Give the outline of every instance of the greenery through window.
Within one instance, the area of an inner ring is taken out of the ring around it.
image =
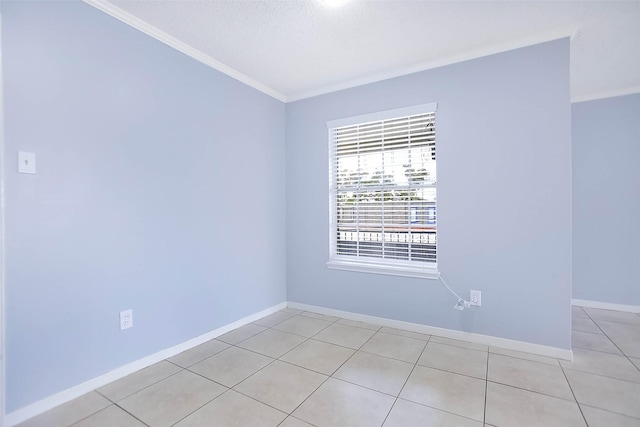
[[[407,116],[346,125],[330,128],[330,170],[332,257],[350,260],[377,260],[436,264],[436,170],[435,111]]]

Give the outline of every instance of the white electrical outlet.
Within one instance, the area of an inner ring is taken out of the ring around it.
[[[474,290],[470,290],[470,302],[472,306],[481,306],[481,291]]]
[[[36,157],[35,153],[31,152],[27,152],[19,151],[18,154],[18,172],[21,173],[36,174]]]
[[[123,330],[133,327],[133,318],[132,309],[128,309],[130,310],[121,311],[120,314],[120,329]]]

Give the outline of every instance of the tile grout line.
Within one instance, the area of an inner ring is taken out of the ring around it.
[[[276,360],[285,363],[287,363],[271,356],[263,354],[253,350],[244,348],[237,345],[230,345],[231,346],[207,358],[203,359],[203,361],[223,352],[233,347],[266,357],[273,359],[267,364],[231,387],[228,387],[213,380],[205,376],[184,367],[184,369],[222,386],[226,388],[226,390],[203,405],[182,418],[171,426],[174,426],[189,416],[193,414],[207,405],[217,399],[231,390],[246,397],[280,412],[287,414],[287,416],[291,415],[264,402],[258,400],[235,389],[236,386],[247,380],[268,367],[273,364]],[[237,343],[239,344],[256,336],[267,330],[274,330],[280,332],[287,333],[272,328],[298,315],[293,313],[290,317],[272,326],[256,325],[265,327],[266,329],[255,334]],[[281,357],[309,340],[311,338],[305,337],[306,339],[298,344],[290,350],[284,353]],[[299,336],[301,335],[291,334],[294,335]]]
[[[292,414],[299,408],[312,396],[318,391],[320,387],[325,384],[328,380],[333,378],[333,379],[337,380],[339,379],[333,377],[333,374],[339,370],[342,366],[356,354],[358,350],[355,350],[353,354],[348,358],[338,367],[334,370],[332,374],[328,375],[324,374],[322,374],[327,376],[327,378],[317,387],[304,399],[302,401],[292,412],[288,415],[293,416]],[[309,424],[311,424],[311,423],[301,419],[303,421]],[[307,369],[309,368],[299,367],[303,369]],[[336,322],[337,322],[337,318],[332,324]],[[316,372],[315,371],[308,369],[312,372]],[[296,366],[298,365],[293,365]]]
[[[186,415],[171,426],[174,426],[189,416],[193,414],[207,405],[217,399],[231,390],[244,396],[252,399],[262,404],[270,407],[281,412],[286,413],[265,403],[244,394],[234,389],[234,387],[252,377],[272,364],[278,359],[255,351],[234,345],[230,345],[229,347],[204,359],[203,360],[192,365],[188,368],[182,368],[188,371],[214,383],[226,388],[226,390],[203,405]],[[229,387],[203,375],[190,369],[189,368],[215,356],[233,347],[272,359],[270,362],[234,385]],[[238,344],[256,336],[263,332],[273,328],[269,327],[265,327],[266,329],[239,342]],[[308,340],[305,340],[296,346],[297,347]],[[295,316],[294,314],[290,318]],[[286,318],[283,322],[287,320]]]
[[[277,360],[283,363],[285,363],[316,373],[316,372],[310,369],[299,366],[279,359],[294,350],[306,342],[310,340],[314,336],[318,334],[336,322],[340,319],[336,319],[320,331],[319,331],[310,337],[305,337],[306,339],[300,343],[277,358],[276,358],[267,365],[247,377],[229,389],[233,391],[274,409],[287,414],[287,416],[279,425],[286,420],[288,416],[293,416],[292,414],[312,395],[325,383],[329,380],[332,376],[320,373],[319,374],[326,376],[325,380],[314,390],[298,405],[289,413],[285,412],[266,403],[258,400],[239,391],[234,389],[234,387],[250,378],[267,367]],[[271,329],[287,320],[302,314],[298,313],[284,320],[264,330]],[[256,353],[265,356],[267,356],[260,353],[247,349],[240,347],[236,347],[238,348]],[[286,332],[284,331],[280,331],[277,329],[273,329],[280,332]],[[301,335],[294,334],[293,335],[299,336]],[[343,364],[347,362],[345,361]],[[310,318],[314,317],[307,317]]]
[[[150,427],[147,423],[143,421],[135,415],[121,406],[116,403],[113,404],[125,412],[130,415],[134,418],[139,421],[145,426]]]
[[[560,368],[566,381],[569,386],[571,392],[575,402],[586,425],[588,426],[589,424],[586,419],[586,417],[575,395],[575,393],[571,384],[566,374],[564,367],[560,363]]]
[[[426,341],[408,336],[391,332],[382,331],[382,326],[371,324],[375,329],[357,325],[356,321],[335,317],[332,321],[310,316],[305,316],[303,311],[295,313],[283,311],[289,317],[268,327],[254,322],[250,323],[265,329],[233,344],[221,340],[216,337],[211,339],[228,345],[228,347],[186,367],[181,366],[171,361],[167,358],[159,362],[165,361],[178,368],[177,371],[125,396],[117,401],[111,399],[96,389],[92,390],[100,396],[104,397],[110,404],[103,408],[73,422],[70,426],[71,427],[113,406],[121,410],[146,426],[148,425],[123,407],[119,403],[184,371],[194,374],[223,387],[224,391],[178,420],[172,425],[174,426],[231,390],[286,415],[279,425],[285,422],[288,417],[298,418],[291,415],[322,387],[330,378],[339,381],[389,396],[395,398],[382,423],[386,422],[417,366],[441,371],[476,379],[477,377],[434,367],[419,365],[420,359],[424,354],[430,342],[466,350],[482,351],[475,348],[466,347],[444,342],[432,341],[433,335],[427,335]],[[387,393],[333,376],[359,352],[385,358],[391,360],[408,363],[404,360],[362,350],[378,333],[382,333],[421,341],[425,344],[399,392],[395,395]],[[233,388],[237,386],[273,364],[276,360],[301,369],[327,376],[324,380],[298,405],[289,413],[238,391]],[[272,359],[267,364],[237,383],[231,387],[227,386],[189,369],[198,364],[216,356],[232,347]],[[316,341],[351,350],[354,352],[329,375],[282,360],[284,356],[292,352],[312,339]],[[293,335],[305,339],[276,358],[250,349],[240,347],[240,344],[260,334],[266,330],[270,330]],[[313,338],[335,324],[371,331],[372,333],[358,349],[320,340]],[[300,335],[296,333],[276,328],[283,323],[297,317],[303,317],[329,323],[311,336]],[[601,321],[630,326],[637,326],[631,323],[620,322],[603,319],[595,321],[584,308],[580,307],[587,319],[591,320],[598,329],[614,346],[621,354],[617,354],[588,348],[576,347],[583,350],[618,356],[623,355],[638,371],[640,368],[631,359],[607,334],[597,322]],[[636,382],[587,371],[565,367],[558,361],[560,368],[573,396],[573,401],[578,407],[585,423],[587,421],[581,405],[578,401],[567,375],[567,370],[633,384],[639,384]],[[488,388],[489,358],[492,353],[488,345],[486,350],[487,358],[485,373],[485,388],[483,422],[486,426]],[[490,382],[569,402],[572,400],[544,393],[494,381]],[[408,402],[465,418],[464,416],[410,400],[402,399]],[[640,419],[629,415],[616,412],[590,405],[584,405],[609,413],[621,415],[635,420]],[[494,353],[501,356],[543,364],[547,363],[499,353]],[[597,335],[601,335],[588,331],[577,331]],[[341,323],[341,320],[346,320],[353,323]],[[312,424],[307,421],[301,420],[307,423]]]
[[[590,320],[591,320],[607,339],[620,351],[621,355],[625,357],[629,363],[636,368],[636,370],[640,371],[640,367],[636,366],[630,358],[606,333],[598,323],[596,320],[595,320],[581,307]],[[614,323],[618,323],[626,325],[630,325],[628,324],[619,322],[611,322]],[[594,350],[592,351],[596,351],[598,350]],[[631,325],[634,326],[632,323]],[[610,378],[612,377],[607,377]]]
[[[518,390],[524,391],[545,397],[556,399],[567,402],[575,401],[575,396],[573,400],[572,399],[564,398],[534,390],[528,389],[518,386],[512,385],[512,384],[497,382],[499,381],[488,380],[487,382],[498,385],[511,388]]]
[[[487,411],[488,386],[489,370],[489,361],[490,355],[489,346],[487,349],[487,358],[485,376],[485,388],[483,418],[483,426],[487,423],[486,419]]]
[[[424,353],[429,342],[432,336],[429,336],[415,362],[411,371],[404,382],[400,390],[383,421],[382,426],[386,422],[391,412],[395,406],[401,394],[412,375],[415,369],[418,364],[418,362]]]
[[[85,420],[107,409],[112,406],[114,406],[122,410],[126,413],[142,423],[144,426],[149,427],[149,425],[141,420],[137,417],[116,403],[112,401],[105,396],[95,390],[94,391],[104,397],[111,402],[111,404],[103,408],[84,417],[79,419],[68,425],[68,427],[72,427]]]
[[[182,368],[183,371],[187,371],[220,386],[226,388],[223,392],[216,396],[197,408],[187,414],[175,422],[170,426],[174,426],[193,414],[220,397],[228,392],[231,388],[226,386],[199,373],[192,371],[187,368]],[[209,357],[202,360],[201,362],[217,355],[230,348],[231,346]],[[190,366],[198,365],[198,362]],[[265,367],[272,363],[273,361],[266,365]]]
[[[362,386],[345,381],[334,377],[333,375],[352,358],[369,341],[372,337],[376,335],[380,328],[377,330],[368,329],[374,332],[359,348],[354,351],[352,355],[343,362],[339,367],[335,369],[331,375],[328,375],[326,379],[313,391],[288,415],[291,415],[301,406],[312,396],[317,392],[319,388],[326,383],[329,379],[333,379],[339,381],[343,381],[356,386],[360,387],[367,388]],[[338,322],[342,318],[337,318],[336,320],[325,328],[323,330],[334,324]],[[314,336],[320,333],[320,331],[312,336]],[[354,350],[352,347],[348,349]],[[308,340],[312,338],[313,337],[309,337]],[[307,422],[306,419],[302,421]],[[362,329],[366,329],[368,328],[360,328]],[[333,344],[332,342],[327,344]],[[347,326],[352,326],[350,325],[344,325]],[[316,372],[311,370],[309,371]],[[377,392],[379,391],[373,390]],[[306,369],[306,368],[300,367]]]
[[[118,404],[120,402],[161,382],[167,379],[176,375],[182,371],[186,369],[174,363],[167,360],[168,359],[164,359],[158,363],[165,361],[179,368],[179,370],[150,384],[123,397],[118,400],[113,400],[101,392],[97,389],[93,390],[101,395],[114,404]],[[134,375],[136,373],[142,370],[135,372],[129,375]],[[121,378],[127,378],[129,376]]]
[[[481,378],[475,377],[469,375],[433,367],[422,365],[418,363],[429,343],[431,343],[431,334],[427,340],[426,339],[425,345],[417,361],[414,365],[413,369],[402,388],[395,401],[399,400],[410,402],[417,405],[435,410],[439,412],[443,412],[454,416],[467,419],[476,422],[481,422],[476,419],[472,418],[468,416],[457,413],[444,409],[432,406],[419,402],[404,398],[400,398],[400,395],[405,386],[416,367],[420,367],[448,373],[461,376],[472,379],[481,380]],[[449,346],[464,350],[472,350],[476,351],[483,352],[483,350],[478,350],[459,346],[451,345]],[[433,341],[433,343],[439,345],[443,343],[437,341]],[[363,387],[365,387],[360,385],[354,384]],[[488,352],[488,348],[486,351]],[[485,396],[486,399],[486,393]]]
[[[115,401],[112,400],[103,394],[101,393],[96,389],[94,391],[102,396],[111,402],[111,403],[112,404],[108,406],[114,405],[119,408],[121,409],[141,422],[146,426],[148,427],[148,424],[147,424],[121,406]],[[132,394],[127,396],[120,400],[123,400],[130,396],[131,396],[136,393],[132,393]],[[76,424],[83,420],[79,420],[70,426],[71,427]],[[86,417],[82,419],[85,419],[89,417]],[[95,413],[91,415],[91,416],[96,414]]]
[[[590,404],[579,404],[579,406],[583,406],[598,410],[600,411],[609,413],[632,419],[633,420],[639,420],[640,422],[640,417],[637,417],[626,414],[620,412],[612,411],[610,410],[597,407]]]

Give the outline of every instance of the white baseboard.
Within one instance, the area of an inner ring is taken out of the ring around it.
[[[22,408],[7,414],[5,418],[5,427],[11,427],[31,418],[72,400],[80,396],[149,366],[201,344],[237,328],[245,325],[282,309],[286,308],[286,301],[246,317],[184,342],[135,361],[111,371],[105,374],[87,381],[55,394]]]
[[[350,320],[361,321],[383,326],[402,329],[425,334],[460,340],[517,351],[530,353],[538,355],[572,361],[574,356],[571,350],[553,347],[508,339],[480,334],[436,327],[408,322],[331,309],[322,307],[292,302],[288,302],[286,307],[344,318]]]
[[[572,305],[585,307],[619,311],[635,313],[640,313],[640,306],[636,305],[628,305],[587,300],[577,299],[572,299]]]

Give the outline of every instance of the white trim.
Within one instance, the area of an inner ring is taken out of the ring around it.
[[[410,277],[432,279],[439,279],[440,275],[436,268],[421,267],[406,265],[400,265],[351,261],[332,259],[325,264],[330,269],[377,274],[382,274],[405,277]]]
[[[576,27],[571,27],[556,31],[551,31],[513,41],[485,46],[448,57],[389,72],[374,74],[340,83],[330,85],[307,91],[292,94],[287,97],[287,102],[291,102],[339,91],[386,80],[461,62],[480,58],[521,48],[565,38],[573,38],[577,31]]]
[[[613,303],[595,301],[578,299],[572,299],[570,303],[574,306],[579,306],[583,307],[610,310],[627,312],[636,313],[640,313],[640,305],[629,305]]]
[[[2,55],[1,25],[2,21],[0,12],[0,427],[5,426],[6,410],[6,394],[5,337],[5,273],[6,269],[5,260],[5,184],[4,180],[5,172],[5,158],[4,154],[5,150],[4,127],[4,94],[3,90],[4,84],[3,76]]]
[[[251,315],[179,344],[163,350],[115,369],[105,374],[87,381],[55,394],[8,414],[5,419],[7,427],[13,426],[96,389],[133,373],[137,371],[180,353],[219,336],[223,334],[285,308],[286,301]]]
[[[609,98],[621,96],[637,94],[640,93],[640,86],[631,87],[622,89],[609,90],[598,92],[593,93],[585,95],[576,96],[571,98],[571,103],[577,103],[596,100]]]
[[[437,102],[433,102],[431,103],[423,104],[383,111],[333,120],[327,122],[327,128],[330,129],[358,124],[394,119],[394,118],[424,114],[437,112]]]
[[[81,0],[132,27],[189,56],[249,86],[285,103],[296,101],[360,86],[466,61],[567,37],[572,41],[577,31],[575,27],[547,33],[487,47],[482,47],[459,54],[384,73],[380,73],[294,94],[287,96],[233,68],[228,66],[197,49],[181,41],[113,4],[104,0]],[[571,97],[571,102],[575,103],[631,94],[640,93],[640,87],[630,87],[630,88],[610,90]]]
[[[378,274],[431,279],[439,279],[440,275],[435,262],[431,263],[412,260],[397,260],[386,258],[381,253],[380,257],[346,256],[338,254],[337,241],[338,222],[337,215],[338,206],[337,197],[340,190],[337,178],[337,166],[342,156],[336,153],[341,143],[340,137],[336,137],[336,130],[345,127],[384,123],[389,120],[408,119],[409,123],[403,122],[403,126],[407,126],[414,117],[421,119],[435,120],[435,114],[438,106],[437,102],[415,105],[326,121],[329,137],[329,196],[330,216],[329,239],[330,243],[329,254],[329,260],[326,264],[329,269],[333,269]],[[360,137],[348,137],[348,144],[360,144]],[[430,187],[436,189],[435,182],[414,187],[416,189]],[[384,144],[374,147],[370,145],[369,150],[377,149],[381,152],[385,152]],[[405,138],[397,143],[403,142],[402,149],[409,147],[410,140]],[[370,137],[381,136],[378,131],[371,132]],[[384,186],[378,188],[374,187],[369,187],[375,191],[384,191]],[[360,188],[353,190],[357,193],[361,192]],[[380,240],[384,248],[384,243],[387,239]],[[383,210],[387,202],[382,201]],[[385,234],[383,217],[383,227],[381,231]],[[355,219],[356,224],[360,224],[359,219]],[[430,145],[435,146],[435,139]],[[399,149],[400,145],[393,148]]]
[[[414,323],[366,315],[299,303],[288,301],[286,307],[307,311],[359,321],[431,335],[476,343],[511,350],[530,353],[543,356],[573,361],[573,354],[572,350],[553,347],[508,339],[480,334],[436,327]]]
[[[138,30],[183,53],[188,56],[209,66],[245,84],[274,98],[283,102],[287,102],[287,97],[268,86],[218,61],[206,54],[196,49],[122,9],[107,1],[101,0],[82,0],[86,3]]]

